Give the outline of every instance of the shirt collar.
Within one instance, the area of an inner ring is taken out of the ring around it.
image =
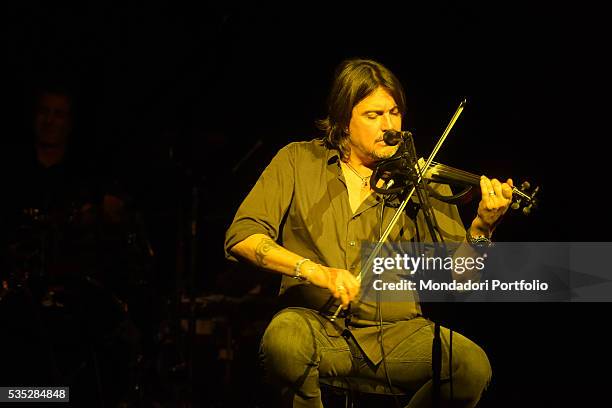
[[[340,158],[340,154],[338,150],[334,149],[328,149],[327,152],[327,164],[330,165],[330,164],[339,162]]]

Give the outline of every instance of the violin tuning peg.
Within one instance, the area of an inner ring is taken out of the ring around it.
[[[516,201],[511,204],[511,209],[516,210],[520,208],[520,200],[518,201]]]
[[[524,215],[529,215],[531,213],[531,209],[532,205],[531,204],[523,208],[523,210],[522,210]]]
[[[520,189],[523,191],[527,190],[531,187],[529,182],[528,181],[524,181],[521,185]]]

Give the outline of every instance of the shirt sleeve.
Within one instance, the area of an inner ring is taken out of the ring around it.
[[[291,143],[281,149],[262,173],[255,185],[239,207],[231,225],[226,232],[225,243],[225,254],[228,259],[236,260],[229,252],[234,245],[254,234],[264,234],[277,241],[281,232],[281,224],[293,198],[295,179],[294,181],[295,168],[294,164],[295,148]]]

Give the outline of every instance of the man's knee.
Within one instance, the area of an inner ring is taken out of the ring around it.
[[[267,374],[287,380],[292,381],[304,375],[305,370],[313,366],[317,359],[316,343],[312,323],[298,311],[289,309],[281,312],[274,317],[266,329],[261,342],[260,355]]]
[[[492,369],[488,358],[484,350],[478,346],[476,344],[469,355],[470,358],[468,362],[468,371],[473,379],[474,387],[481,392],[488,386],[492,376]]]
[[[459,395],[463,396],[467,399],[473,399],[477,400],[488,385],[491,379],[492,373],[491,365],[487,356],[483,349],[474,343],[471,343],[470,347],[464,348],[458,360],[453,373],[453,382],[457,385],[453,388]]]

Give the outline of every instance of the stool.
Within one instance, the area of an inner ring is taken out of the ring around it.
[[[361,378],[351,377],[326,377],[318,379],[321,387],[322,391],[327,391],[344,396],[344,408],[355,408],[356,397],[360,394],[371,394],[392,397],[396,397],[405,399],[411,396],[403,390],[393,386],[390,392],[388,385],[379,381]]]

